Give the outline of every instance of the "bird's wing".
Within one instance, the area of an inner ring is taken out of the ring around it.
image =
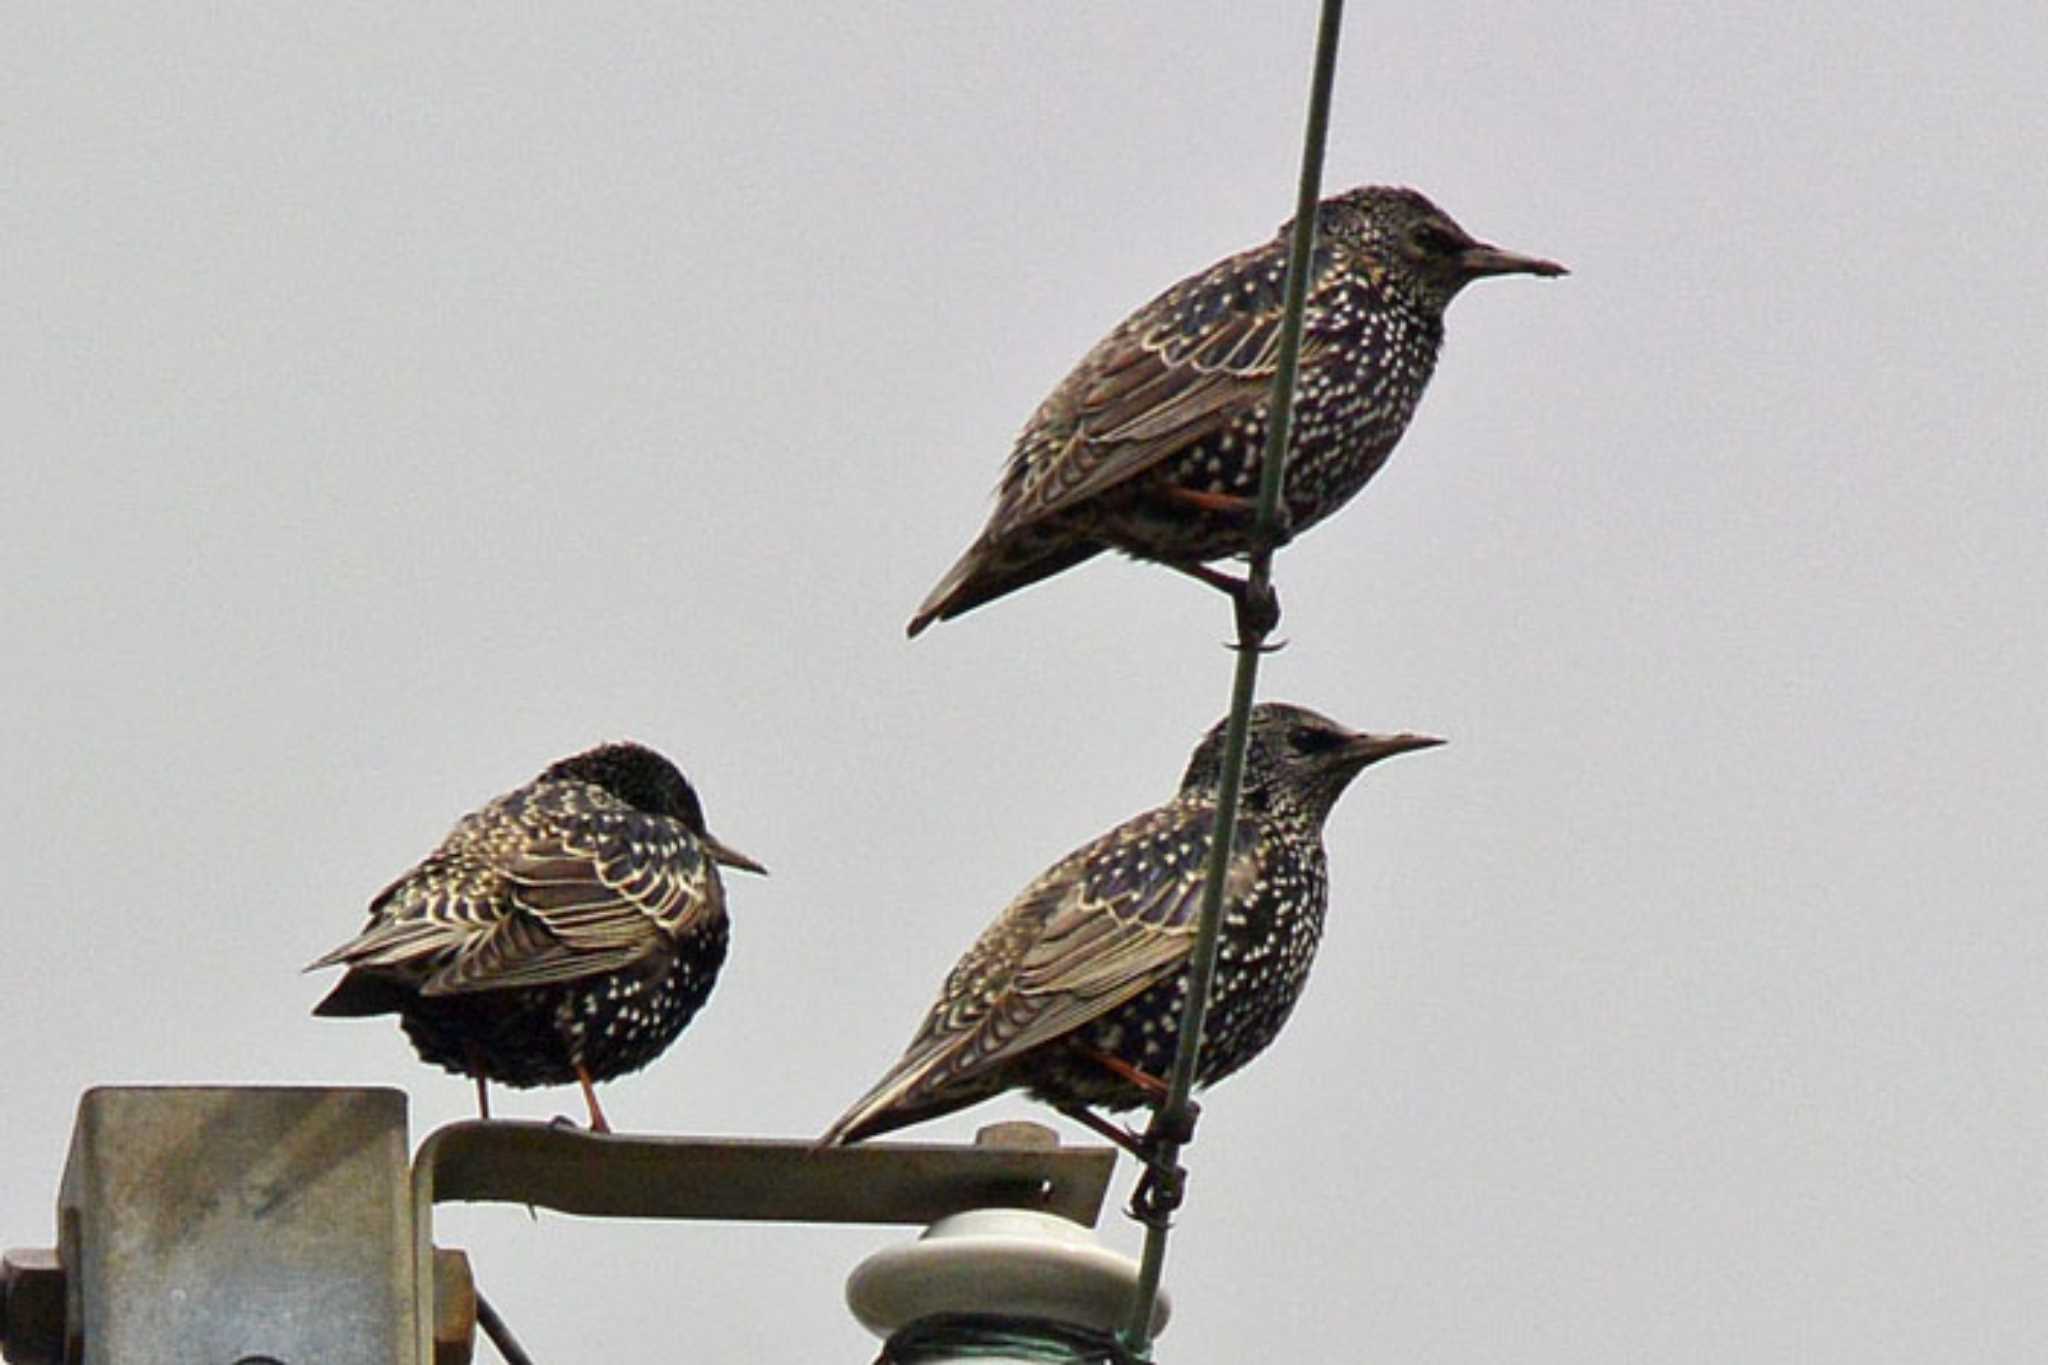
[[[1008,985],[980,1031],[992,1060],[1002,1060],[1073,1032],[1181,970],[1194,950],[1203,878],[1199,875],[1162,876],[1131,872],[1124,865],[1058,898],[1036,939],[1016,963]],[[1246,892],[1254,875],[1248,844],[1226,869],[1225,902]],[[1187,841],[1189,868],[1198,875],[1208,850],[1207,811],[1202,811],[1202,832]]]
[[[722,913],[722,892],[709,861],[693,838],[674,821],[637,812],[599,812],[548,839],[530,841],[498,865],[508,889],[508,913],[433,976],[422,989],[429,995],[548,984],[605,973],[632,963],[697,923]]]
[[[922,1098],[957,1085],[1082,1027],[1181,970],[1192,950],[1201,895],[1200,875],[1160,875],[1156,860],[1148,873],[1127,858],[1104,862],[1100,853],[1109,842],[1129,835],[1129,824],[1061,861],[1022,893],[955,967],[940,998],[897,1066],[833,1130],[850,1131],[886,1108],[918,1107]],[[1183,867],[1201,868],[1208,846],[1207,813],[1163,810],[1143,818],[1160,826],[1148,832],[1158,847],[1175,846]],[[1248,843],[1230,864],[1225,897],[1242,895],[1255,876]]]
[[[390,970],[418,975],[422,994],[435,995],[544,984],[589,976],[626,966],[701,919],[722,913],[722,893],[708,861],[688,833],[672,821],[630,810],[596,810],[559,821],[556,833],[523,841],[516,847],[432,858],[373,898],[370,923],[363,933],[310,965]]]
[[[360,934],[311,963],[307,971],[333,966],[379,969],[404,968],[426,964],[493,930],[502,915],[493,881],[485,869],[437,854],[385,887],[369,902],[370,921]]]
[[[1285,247],[1271,243],[1233,257],[1166,292],[1100,343],[1034,415],[1012,456],[989,533],[999,535],[1073,505],[1124,481],[1222,429],[1242,411],[1266,399],[1278,364]],[[1304,333],[1302,363],[1306,368],[1329,346],[1312,324]]]

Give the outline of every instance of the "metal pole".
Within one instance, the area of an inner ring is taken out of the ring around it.
[[[1223,885],[1235,829],[1258,662],[1267,628],[1242,609],[1238,613],[1239,639],[1221,782],[1187,994],[1167,1098],[1155,1112],[1147,1134],[1161,1169],[1172,1170],[1192,1127],[1190,1100],[1218,953]],[[1285,306],[1250,559],[1245,600],[1256,602],[1270,593],[1271,565],[1291,422],[1338,39],[1342,20],[1342,0],[1323,0],[1286,282]],[[1147,1225],[1138,1286],[1119,1340],[1127,1354],[1138,1361],[1149,1358],[1152,1310],[1162,1273],[1175,1189]]]

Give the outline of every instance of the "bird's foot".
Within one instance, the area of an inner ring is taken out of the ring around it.
[[[1154,1109],[1149,1125],[1139,1141],[1138,1155],[1145,1168],[1131,1198],[1128,1211],[1133,1219],[1150,1227],[1166,1228],[1185,1198],[1187,1171],[1178,1161],[1179,1150],[1192,1141],[1200,1114],[1200,1105],[1190,1097],[1182,1109],[1174,1110],[1163,1105]]]
[[[1192,1140],[1201,1107],[1191,1098],[1184,1109],[1171,1114],[1163,1108],[1155,1109],[1147,1129],[1141,1133],[1124,1128],[1079,1105],[1058,1105],[1060,1112],[1133,1155],[1144,1169],[1126,1210],[1133,1219],[1148,1226],[1167,1227],[1185,1198],[1187,1170],[1177,1162],[1179,1150]]]
[[[1281,609],[1277,592],[1269,580],[1258,584],[1250,577],[1241,578],[1198,563],[1169,563],[1169,566],[1228,595],[1234,603],[1239,640],[1233,648],[1271,652],[1281,645],[1265,646],[1264,641],[1281,620]]]
[[[1268,645],[1265,640],[1277,626],[1282,615],[1277,593],[1269,581],[1242,580],[1241,590],[1233,594],[1238,632],[1237,649],[1271,653],[1283,648],[1285,641]]]
[[[1134,1221],[1163,1230],[1171,1226],[1173,1216],[1185,1200],[1187,1169],[1177,1163],[1155,1162],[1146,1166],[1133,1192],[1126,1211]]]

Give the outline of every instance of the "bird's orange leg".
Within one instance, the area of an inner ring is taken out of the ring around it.
[[[1197,563],[1159,561],[1168,567],[1222,591],[1231,598],[1235,607],[1239,634],[1238,648],[1255,648],[1262,652],[1276,652],[1281,645],[1264,646],[1263,641],[1279,623],[1281,611],[1277,593],[1268,580],[1262,592],[1255,594],[1250,581]]]
[[[1263,641],[1277,626],[1281,615],[1278,597],[1269,580],[1255,592],[1251,580],[1212,569],[1203,563],[1166,560],[1168,566],[1229,595],[1235,605],[1241,648],[1263,648]],[[1159,490],[1160,497],[1168,503],[1247,521],[1256,519],[1256,500],[1236,495],[1169,486]],[[1269,551],[1287,543],[1293,534],[1284,501],[1276,507],[1276,519]]]
[[[1055,1106],[1060,1113],[1133,1155],[1142,1162],[1148,1160],[1148,1152],[1144,1145],[1143,1136],[1111,1121],[1078,1104],[1063,1104]]]
[[[1061,1111],[1134,1155],[1145,1168],[1131,1198],[1130,1212],[1137,1220],[1148,1224],[1168,1220],[1181,1201],[1186,1170],[1163,1159],[1159,1114],[1170,1091],[1169,1084],[1109,1053],[1085,1043],[1075,1042],[1073,1046],[1079,1054],[1142,1091],[1153,1106],[1154,1121],[1144,1134],[1127,1131],[1078,1106],[1062,1107]],[[1171,1135],[1177,1145],[1191,1140],[1199,1107],[1190,1099],[1183,1121]]]
[[[1203,564],[1168,561],[1162,561],[1166,566],[1206,584],[1235,598],[1240,598],[1246,593],[1247,580],[1209,567]]]
[[[591,1123],[590,1132],[608,1135],[612,1130],[600,1107],[589,1072],[579,1062],[576,1066],[576,1074],[590,1113]]]
[[[1256,509],[1256,500],[1241,496],[1169,486],[1163,491],[1166,499],[1200,510],[1228,514],[1251,515]]]
[[[472,1043],[465,1042],[464,1047],[468,1072],[475,1081],[480,1120],[490,1121],[490,1113],[485,1068],[478,1048]]]
[[[1243,518],[1249,520],[1257,516],[1257,498],[1170,486],[1161,490],[1165,500],[1201,511]],[[1273,531],[1273,548],[1284,546],[1292,539],[1291,515],[1283,499],[1275,508],[1275,525]]]
[[[1169,1087],[1166,1082],[1126,1062],[1112,1054],[1086,1043],[1076,1042],[1073,1046],[1082,1055],[1143,1092],[1150,1101],[1156,1103],[1167,1098]]]

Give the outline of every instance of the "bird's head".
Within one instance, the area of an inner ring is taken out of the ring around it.
[[[1365,186],[1322,201],[1317,218],[1318,233],[1338,249],[1368,257],[1388,269],[1392,282],[1409,285],[1418,295],[1440,310],[1468,283],[1484,276],[1517,273],[1556,277],[1568,273],[1564,266],[1549,260],[1506,251],[1475,239],[1421,193],[1401,187]]]
[[[632,741],[604,744],[556,762],[541,774],[541,780],[578,780],[591,783],[638,810],[676,820],[692,832],[709,855],[720,864],[765,875],[765,867],[715,838],[708,830],[700,798],[679,769],[660,753]]]
[[[1350,782],[1367,766],[1392,755],[1442,744],[1442,739],[1411,733],[1384,735],[1352,731],[1310,709],[1285,703],[1261,703],[1253,708],[1248,729],[1242,800],[1246,809],[1254,811],[1304,811],[1320,825]],[[1182,781],[1182,792],[1215,792],[1220,786],[1228,720],[1218,722],[1197,746]]]

